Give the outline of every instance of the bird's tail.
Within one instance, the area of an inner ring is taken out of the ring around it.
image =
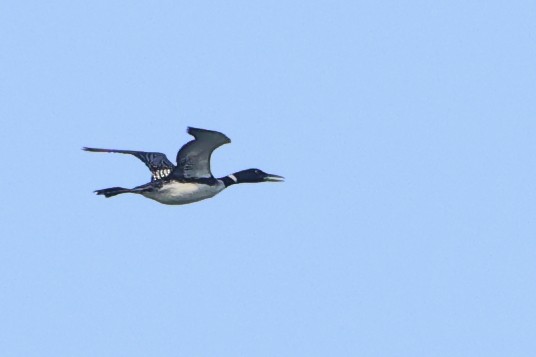
[[[93,191],[98,195],[103,195],[107,198],[120,194],[127,193],[133,193],[137,191],[120,187],[111,187],[113,188],[109,188]]]

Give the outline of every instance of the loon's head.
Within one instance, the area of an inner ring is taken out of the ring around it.
[[[236,183],[249,183],[270,182],[280,182],[284,181],[284,177],[278,175],[270,174],[266,173],[259,169],[252,168],[234,173],[235,174],[228,176],[236,179]]]

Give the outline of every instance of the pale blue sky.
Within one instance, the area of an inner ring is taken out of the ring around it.
[[[536,356],[536,158],[536,4],[532,1],[100,1],[4,1],[0,2],[0,147],[3,154],[0,242],[0,356]],[[150,178],[144,166],[133,157],[84,153],[81,146],[163,151],[173,160],[179,147],[188,140],[187,125],[222,131],[234,141],[213,154],[213,173],[219,177],[252,166],[288,178],[284,184],[238,185],[209,200],[186,206],[165,206],[132,194],[106,199],[93,195],[92,189],[143,184]]]

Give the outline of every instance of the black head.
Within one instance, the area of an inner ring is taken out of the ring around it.
[[[280,182],[284,181],[284,177],[276,175],[266,173],[259,169],[248,169],[246,170],[240,171],[231,175],[236,178],[236,183],[249,183],[270,182]]]

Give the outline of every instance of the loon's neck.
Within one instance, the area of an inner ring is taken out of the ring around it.
[[[225,187],[228,187],[235,184],[239,183],[237,177],[233,174],[231,174],[224,177],[218,179],[224,183]]]

